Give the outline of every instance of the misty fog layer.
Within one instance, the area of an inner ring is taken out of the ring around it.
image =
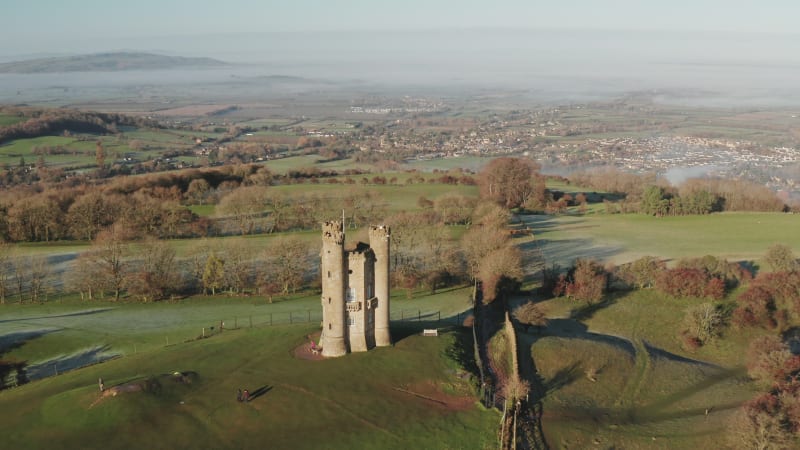
[[[376,88],[465,88],[521,90],[534,99],[545,101],[600,99],[634,91],[656,91],[658,100],[713,105],[800,105],[800,91],[795,80],[800,79],[800,35],[771,35],[761,34],[552,31],[450,30],[446,31],[403,32],[272,33],[99,41],[58,50],[75,54],[126,49],[172,55],[213,57],[232,64],[224,68],[199,70],[23,75],[0,75],[0,102],[25,101],[25,91],[55,88],[103,88],[141,85],[174,86],[255,83],[260,76],[283,75]],[[4,60],[14,59],[12,55],[3,55]],[[261,93],[269,97],[269,89]]]

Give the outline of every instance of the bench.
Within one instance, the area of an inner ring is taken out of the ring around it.
[[[425,336],[435,337],[438,336],[438,329],[424,329],[422,335]]]

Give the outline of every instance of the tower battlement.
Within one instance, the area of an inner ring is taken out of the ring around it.
[[[371,226],[368,231],[370,242],[371,244],[379,242],[388,242],[390,235],[390,228],[385,225],[381,225],[377,226]]]
[[[343,225],[341,221],[328,221],[323,224],[323,242],[327,242],[332,243],[338,245],[343,245],[344,241],[344,236]]]

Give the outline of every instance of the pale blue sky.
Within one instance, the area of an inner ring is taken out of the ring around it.
[[[39,42],[110,37],[133,37],[180,34],[291,31],[365,30],[385,29],[402,30],[481,27],[546,28],[683,31],[688,30],[769,32],[792,33],[797,31],[797,21],[800,16],[800,0],[493,0],[278,0],[0,0],[3,21],[0,30],[0,46],[20,44],[23,39]]]

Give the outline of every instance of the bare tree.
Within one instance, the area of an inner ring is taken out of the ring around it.
[[[265,213],[265,208],[267,192],[267,188],[260,186],[247,186],[236,189],[221,199],[217,208],[218,215],[231,217],[235,222],[242,236],[253,232],[258,218]]]
[[[12,268],[11,261],[11,248],[6,242],[0,242],[0,304],[5,304],[7,296],[10,294],[11,284],[10,286]]]
[[[29,274],[28,278],[29,288],[29,294],[31,302],[42,302],[47,300],[47,295],[51,286],[50,281],[51,272],[47,260],[44,256],[32,256],[27,258],[27,267]]]
[[[89,255],[89,251],[78,255],[78,256],[70,269],[64,273],[64,285],[67,290],[71,292],[78,292],[83,300],[92,300],[97,296],[103,297],[103,281],[94,260]]]
[[[536,326],[539,331],[549,323],[545,313],[540,306],[531,300],[526,302],[522,305],[515,309],[513,315],[518,321],[526,326],[526,331],[529,326]]]
[[[710,303],[705,303],[688,308],[684,320],[684,324],[689,334],[704,344],[719,334],[719,330],[723,323],[723,314],[718,307]]]
[[[210,185],[204,178],[197,178],[190,182],[187,188],[186,197],[189,202],[196,205],[203,205],[210,190]]]
[[[760,450],[780,450],[794,448],[795,438],[792,434],[784,425],[785,418],[780,415],[774,415],[762,410],[745,406],[733,417],[728,429],[732,432],[727,437],[733,448]]]
[[[128,268],[125,259],[128,252],[128,246],[126,242],[126,232],[121,226],[115,225],[109,229],[99,233],[93,244],[87,256],[92,259],[92,264],[96,266],[97,273],[101,276],[104,281],[102,289],[107,290],[113,293],[115,301],[119,300],[124,287]]]
[[[792,250],[788,245],[782,244],[775,244],[770,247],[765,255],[764,259],[773,271],[778,272],[785,272],[796,271],[800,266]]]
[[[70,207],[67,213],[67,223],[70,230],[70,234],[75,238],[80,239],[90,240],[94,239],[101,230],[113,224],[119,210],[115,201],[108,201],[101,192],[94,190],[84,195],[78,197]]]
[[[175,259],[175,251],[167,242],[150,239],[141,244],[139,249],[136,267],[128,273],[125,282],[128,291],[137,296],[145,302],[159,300],[164,298],[178,290],[180,280]]]
[[[254,252],[252,246],[242,238],[239,238],[227,241],[225,248],[226,250],[224,257],[225,262],[224,267],[225,284],[231,293],[241,294],[248,288],[252,286],[252,282],[254,270],[253,263],[253,258]]]
[[[309,242],[295,236],[277,238],[271,242],[263,257],[264,261],[262,275],[262,282],[268,283],[273,282],[279,286],[283,295],[294,291],[301,286],[309,271],[309,268],[313,266],[311,259],[313,251]]]
[[[479,185],[482,198],[492,201],[506,208],[513,208],[522,206],[526,204],[531,204],[531,198],[544,197],[544,184],[538,180],[542,177],[538,174],[539,165],[527,158],[498,158],[491,161],[481,172],[479,178]]]
[[[216,295],[216,291],[224,287],[225,275],[224,260],[220,258],[213,252],[210,252],[207,257],[205,265],[202,274],[202,282],[204,295],[209,289],[212,295]]]
[[[23,296],[26,292],[29,284],[28,271],[24,260],[20,257],[16,257],[11,262],[11,277],[13,281],[17,298],[19,303],[23,303]]]

